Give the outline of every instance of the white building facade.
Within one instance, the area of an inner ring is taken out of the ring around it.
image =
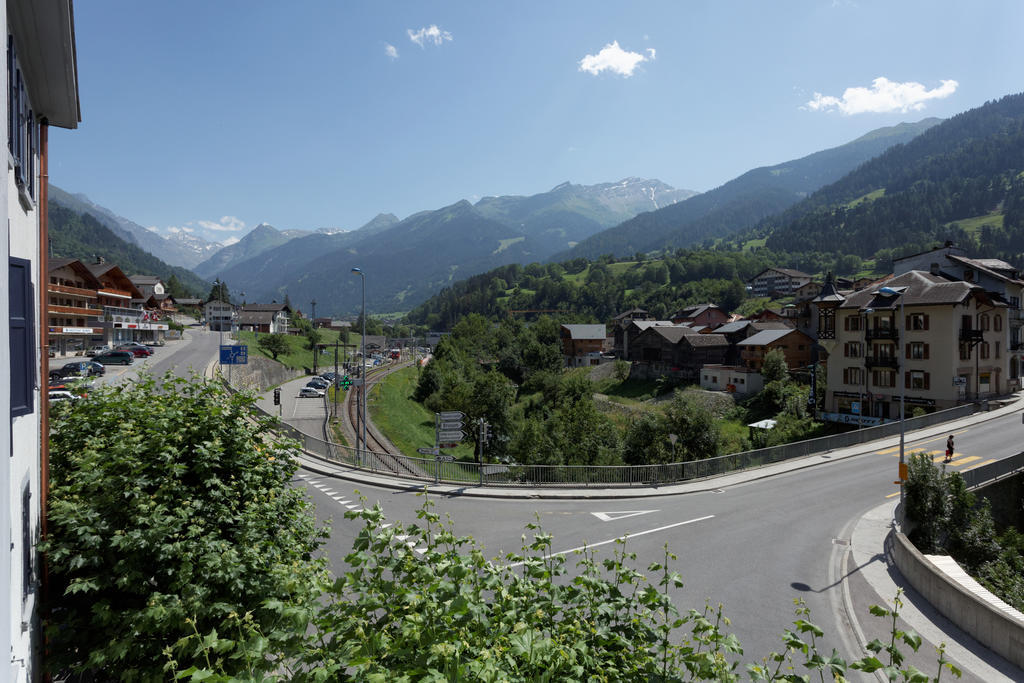
[[[4,494],[0,503],[0,524],[6,532],[0,564],[0,634],[9,660],[0,662],[0,680],[17,682],[41,679],[39,657],[42,641],[39,624],[41,566],[35,546],[41,536],[48,472],[48,443],[40,436],[49,432],[47,401],[40,396],[48,371],[47,340],[46,168],[49,126],[76,128],[80,119],[73,14],[70,0],[9,0],[0,9],[7,31],[7,68],[3,75],[6,97],[0,98],[8,126],[4,127],[8,153],[7,176],[0,192],[0,205],[7,219],[0,227],[0,246],[8,274],[6,293],[0,297],[0,312],[7,320],[0,343],[0,372],[5,389],[0,392],[0,410],[10,415],[0,427],[0,474]]]

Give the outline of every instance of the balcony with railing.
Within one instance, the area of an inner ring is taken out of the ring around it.
[[[59,315],[81,317],[99,317],[104,313],[100,307],[92,306],[77,306],[57,305],[51,303],[47,305],[47,310],[50,315]]]
[[[133,298],[131,292],[127,291],[110,288],[105,288],[98,290],[99,295],[104,295],[110,297],[130,300]]]
[[[899,360],[894,356],[866,356],[864,359],[864,364],[868,369],[877,367],[897,369],[899,366]]]
[[[878,327],[876,328],[870,328],[865,331],[866,338],[869,340],[895,340],[899,338],[899,333],[897,329],[889,327],[889,328]]]
[[[46,290],[50,293],[59,293],[82,297],[93,300],[97,299],[97,290],[74,287],[72,286],[49,283]]]
[[[1008,318],[1010,322],[1016,321],[1018,322],[1024,320],[1024,311],[1020,308],[1010,308],[1008,311]]]

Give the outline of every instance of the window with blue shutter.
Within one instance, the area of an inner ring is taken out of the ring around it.
[[[9,313],[11,417],[34,413],[35,367],[35,332],[33,322],[33,290],[31,278],[31,262],[25,259],[9,257]]]

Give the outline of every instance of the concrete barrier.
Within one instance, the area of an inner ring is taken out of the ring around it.
[[[946,574],[921,553],[917,549],[904,534],[894,531],[889,534],[886,543],[887,550],[896,566],[910,585],[936,608],[944,616],[978,641],[1019,668],[1024,668],[1024,621],[983,600]]]

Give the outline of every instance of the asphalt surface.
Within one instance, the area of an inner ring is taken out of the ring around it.
[[[453,521],[457,535],[471,535],[496,559],[521,548],[526,524],[537,521],[554,536],[554,551],[569,553],[585,545],[604,557],[618,547],[614,540],[626,537],[626,549],[637,554],[640,570],[663,557],[665,544],[679,557],[674,567],[686,584],[672,596],[680,610],[722,603],[745,650],[744,661],[753,661],[782,646],[781,632],[793,622],[793,600],[802,599],[811,610],[810,619],[826,631],[819,648],[827,654],[834,647],[847,659],[857,658],[863,638],[887,636],[886,624],[866,613],[871,604],[890,603],[901,578],[885,564],[881,544],[888,527],[876,520],[874,525],[864,523],[895,505],[898,446],[893,438],[750,472],[652,492],[657,495],[622,498],[636,492],[616,490],[572,490],[555,499],[537,497],[551,491],[472,490],[438,486],[430,497],[436,510]],[[308,460],[294,482],[305,487],[320,519],[332,533],[323,550],[335,572],[340,572],[362,522],[344,519],[344,512],[379,503],[390,521],[415,522],[417,509],[423,502],[420,486],[392,482],[380,486],[372,479],[339,471]],[[907,436],[906,451],[932,451],[940,462],[947,432],[955,434],[957,455],[950,468],[965,469],[1020,452],[1024,429],[1019,411],[995,419],[983,414]],[[1024,680],[1024,675],[950,626],[911,591],[905,596],[912,625],[927,638],[912,663],[935,676],[935,645],[951,643],[950,657],[965,670],[964,681]],[[167,367],[187,375],[189,367],[202,371],[215,357],[219,335],[192,329],[179,348],[165,347],[145,363],[158,373]],[[322,421],[322,400],[293,398],[290,385],[282,392],[284,420]],[[108,379],[127,378],[133,370],[114,371]]]

